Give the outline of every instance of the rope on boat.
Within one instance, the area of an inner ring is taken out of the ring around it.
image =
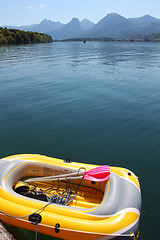
[[[43,177],[35,178],[28,179],[22,182],[22,184],[24,183],[25,185],[15,188],[15,191],[20,194],[24,196],[44,201],[68,206],[73,200],[77,195],[80,186],[86,171],[81,172],[80,170],[82,169],[87,170],[84,168],[79,168],[77,172],[69,174],[60,175],[56,176]],[[29,185],[30,182],[40,182],[41,179],[41,182],[45,181],[53,181],[52,185],[51,187],[44,190],[45,189],[38,188],[35,186]],[[79,183],[73,183],[71,180],[74,179],[80,179]],[[60,183],[64,183],[67,185],[63,187],[61,186],[60,186]],[[55,186],[55,181],[58,182],[58,186]]]
[[[61,200],[65,199],[69,199],[69,201],[65,201],[65,204],[62,205],[64,205],[69,205],[75,196],[72,196],[70,199],[69,196],[74,192],[71,192],[70,186],[71,184],[75,189],[75,193],[77,193],[83,179],[83,176],[80,177],[82,177],[79,183],[77,188],[74,183],[71,182],[70,178],[67,177],[66,180],[68,180],[68,182],[66,182],[66,187],[64,192],[60,193],[59,188],[59,178],[58,181],[58,187],[56,189],[52,189],[54,188],[54,180],[51,187],[46,189],[45,191],[41,189],[40,189],[38,193],[43,193],[43,194],[51,192],[53,190],[58,193],[61,194],[61,199],[59,196],[59,199],[55,193],[55,195],[51,194],[50,198],[47,196],[48,203],[44,205],[44,206],[32,213],[24,216],[18,217],[10,215],[1,211],[0,212],[2,214],[5,216],[10,217],[16,219],[21,219],[28,218],[30,215],[35,214],[41,211],[43,211],[46,207],[54,202],[55,203],[60,203],[58,200],[62,199]],[[36,195],[36,187],[35,187],[29,191],[34,192],[35,192]],[[81,168],[80,168],[76,174],[79,174]],[[67,183],[69,183],[69,185],[67,188]],[[61,203],[61,205],[62,204],[63,200]],[[57,198],[57,201],[54,200],[56,200]]]
[[[48,203],[44,206],[32,213],[24,216],[18,217],[4,213],[5,212],[0,211],[1,214],[7,217],[10,217],[16,219],[21,219],[28,218],[30,215],[35,214],[39,212],[44,210],[47,206],[51,204],[53,202],[50,202]]]
[[[35,240],[37,240],[37,225],[39,224],[36,224],[36,228],[35,235]]]
[[[98,233],[94,233],[88,232],[91,234],[104,235],[104,238],[106,236],[119,237],[123,237],[121,238],[126,237],[127,237],[132,240],[137,240],[137,239],[139,236],[139,232],[138,230],[137,237],[134,232],[130,232],[129,234],[115,234],[117,233],[110,234],[112,233],[108,234]],[[60,227],[61,230],[66,231],[71,231],[69,229],[61,228]]]

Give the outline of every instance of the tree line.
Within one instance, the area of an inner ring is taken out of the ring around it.
[[[0,28],[0,47],[1,45],[18,44],[24,44],[39,43],[43,43],[52,42],[53,40],[51,36],[47,34],[40,33],[28,31],[23,31],[16,29],[14,29]]]

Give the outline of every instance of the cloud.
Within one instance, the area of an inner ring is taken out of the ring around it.
[[[36,6],[32,5],[26,7],[26,9],[27,9],[31,11],[38,12],[42,11],[40,10],[46,7],[45,4],[41,3],[40,4]]]
[[[34,7],[33,5],[31,6],[27,6],[26,8],[31,10],[35,8]]]
[[[40,3],[40,8],[44,8],[46,6],[42,3]]]

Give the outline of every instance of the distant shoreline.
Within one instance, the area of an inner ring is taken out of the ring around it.
[[[141,39],[119,39],[103,38],[72,38],[60,40],[56,39],[54,40],[53,38],[53,42],[84,42],[82,43],[91,42],[160,42],[160,38],[154,39],[156,38],[145,37],[147,38]]]

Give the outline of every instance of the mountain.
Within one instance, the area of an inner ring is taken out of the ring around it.
[[[6,25],[2,27],[5,28],[5,27],[9,29],[16,29],[24,31],[34,31],[34,29],[40,24],[31,24],[33,25],[21,26],[10,26]]]
[[[133,38],[141,34],[146,35],[152,34],[155,33],[155,34],[160,33],[160,19],[157,19],[149,15],[146,15],[140,18],[131,18],[127,19],[122,16],[115,13],[111,13],[107,15],[96,24],[93,27],[93,28],[88,31],[87,36],[90,37],[103,38],[107,37],[116,39],[120,38],[121,39],[127,39],[133,37]]]
[[[137,38],[141,35],[145,35],[154,34],[160,33],[160,19],[155,18],[149,15],[146,15],[142,17],[136,18],[126,18],[118,14],[114,13],[109,13],[96,24],[86,19],[80,21],[76,18],[73,18],[68,24],[63,24],[59,22],[55,22],[48,20],[44,20],[38,24],[34,24],[29,26],[22,26],[18,27],[6,26],[4,27],[11,28],[15,28],[20,30],[31,31],[50,34],[53,38],[58,40],[62,39],[75,38],[105,38],[122,39],[126,39]]]
[[[141,27],[139,27],[138,32],[145,35],[151,34],[155,34],[160,33],[160,23],[152,22],[154,23],[150,23]]]
[[[160,19],[155,18],[149,15],[145,15],[145,16],[137,18],[129,18],[130,21],[135,24],[139,25],[143,25],[153,23],[160,23]]]
[[[126,33],[131,32],[134,27],[134,24],[129,20],[115,13],[112,13],[107,15],[102,19],[88,32],[88,36],[95,37],[101,37],[99,38],[107,37],[116,38],[123,37]]]
[[[59,29],[58,30],[54,30],[48,33],[49,34],[54,38],[52,39],[63,39],[72,38],[76,38],[82,35],[84,31],[82,27],[81,26],[80,22],[77,18],[73,18],[70,22],[66,24]]]
[[[53,30],[56,30],[62,27],[65,24],[63,24],[59,22],[55,22],[50,20],[46,20],[46,19],[42,21],[38,24],[34,24],[26,26],[18,26],[20,27],[14,26],[4,26],[10,29],[12,28],[21,30],[26,31],[30,31],[42,33],[47,33]]]
[[[129,20],[136,25],[136,32],[141,34],[145,34],[146,35],[154,33],[157,34],[155,33],[160,33],[160,19],[155,18],[149,15],[145,15],[145,16],[138,18],[130,18]]]
[[[95,24],[94,23],[87,19],[82,19],[84,20],[80,21],[81,28],[84,30],[88,30],[92,28]]]
[[[34,31],[42,33],[47,33],[53,30],[55,30],[60,29],[63,25],[62,23],[58,22],[54,22],[50,20],[46,20],[46,19],[42,21],[41,22],[41,23],[35,27]]]

